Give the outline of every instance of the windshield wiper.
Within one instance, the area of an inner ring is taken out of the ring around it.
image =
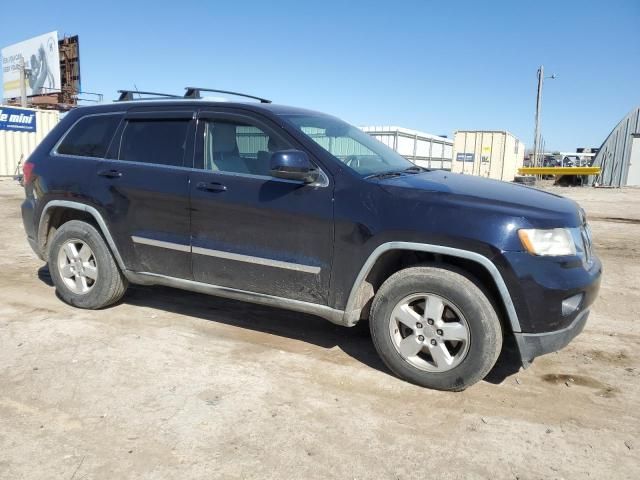
[[[376,178],[380,179],[389,178],[400,176],[402,175],[402,171],[389,171],[385,172],[382,172],[368,175],[363,178],[366,179],[371,179]]]
[[[425,172],[430,170],[416,165],[414,165],[403,170],[382,172],[368,175],[363,178],[368,179],[376,178],[380,179],[389,178],[401,176],[404,174],[415,174]]]
[[[415,166],[408,167],[408,168],[404,170],[404,172],[409,173],[420,173],[428,171],[431,171],[428,169],[420,166],[414,165]]]

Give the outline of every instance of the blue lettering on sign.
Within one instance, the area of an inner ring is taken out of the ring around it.
[[[456,161],[463,162],[474,162],[474,157],[475,157],[473,153],[457,153],[456,156]]]
[[[36,132],[36,111],[14,108],[0,107],[0,130],[30,132]]]

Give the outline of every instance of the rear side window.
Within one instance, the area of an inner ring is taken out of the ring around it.
[[[121,115],[102,115],[88,116],[78,121],[65,136],[56,151],[58,154],[102,158],[104,157],[115,132],[120,122]]]
[[[186,145],[187,132],[189,124],[189,120],[130,120],[125,127],[121,139],[119,159],[123,160],[172,166],[183,166],[183,162]]]

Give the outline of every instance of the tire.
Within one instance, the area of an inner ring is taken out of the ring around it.
[[[122,274],[115,261],[112,254],[100,233],[93,225],[82,221],[73,220],[63,224],[55,233],[50,244],[48,259],[49,270],[58,295],[63,301],[73,306],[86,309],[99,309],[110,305],[121,299],[127,288],[127,281]],[[73,253],[77,253],[74,260],[69,260],[74,257]],[[85,244],[89,249],[85,249]]]
[[[373,343],[382,360],[395,375],[415,384],[432,389],[451,391],[461,391],[483,379],[494,365],[501,351],[503,336],[500,320],[492,303],[477,283],[462,271],[446,266],[419,266],[402,270],[389,277],[378,290],[371,308],[370,327]],[[416,321],[412,328],[406,325]]]

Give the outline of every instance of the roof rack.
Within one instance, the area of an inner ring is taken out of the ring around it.
[[[134,90],[117,90],[120,95],[117,101],[134,101],[134,94],[143,95],[148,95],[156,97],[167,98],[183,98],[177,95],[153,92]],[[152,100],[154,98],[148,98],[148,100]]]
[[[260,101],[260,103],[272,103],[271,100],[259,97],[241,93],[230,91],[215,89],[204,88],[196,87],[185,87],[186,92],[184,96],[186,98],[193,98],[197,99],[201,98],[201,92],[211,92],[227,94],[248,98]]]

